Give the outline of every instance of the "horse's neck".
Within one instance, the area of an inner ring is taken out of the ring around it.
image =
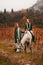
[[[27,31],[28,34],[31,35],[30,31]]]

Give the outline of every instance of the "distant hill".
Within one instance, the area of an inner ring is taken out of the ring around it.
[[[37,3],[31,7],[33,8],[31,9],[34,9],[34,11],[38,11],[43,12],[43,0],[37,0]]]

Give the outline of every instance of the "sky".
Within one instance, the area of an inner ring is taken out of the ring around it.
[[[4,11],[5,8],[7,11],[11,11],[12,7],[14,11],[16,11],[24,9],[29,8],[36,3],[37,0],[0,0],[0,11]]]

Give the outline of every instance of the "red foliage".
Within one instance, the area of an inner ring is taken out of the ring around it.
[[[7,28],[0,28],[0,40],[10,39],[14,39],[14,27],[11,27]],[[43,41],[43,28],[39,28],[33,27],[33,29],[35,36],[36,39],[41,40]]]

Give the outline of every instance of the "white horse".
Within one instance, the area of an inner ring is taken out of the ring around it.
[[[26,45],[28,47],[29,45],[31,52],[32,50],[31,46],[32,42],[32,33],[34,35],[33,31],[30,31],[26,30],[23,37],[22,38],[20,43],[17,47],[17,52],[21,51],[22,48],[22,50],[26,52]],[[34,40],[33,39],[33,41],[34,41]],[[20,49],[20,48],[21,48],[21,49]]]
[[[29,46],[31,51],[32,51],[32,46],[31,48],[32,40],[32,35],[34,35],[33,31],[30,31],[26,30],[22,39],[21,40],[21,47],[22,45],[21,49],[24,49],[22,50],[26,52],[26,46]],[[34,41],[34,40],[33,39],[33,41]]]

